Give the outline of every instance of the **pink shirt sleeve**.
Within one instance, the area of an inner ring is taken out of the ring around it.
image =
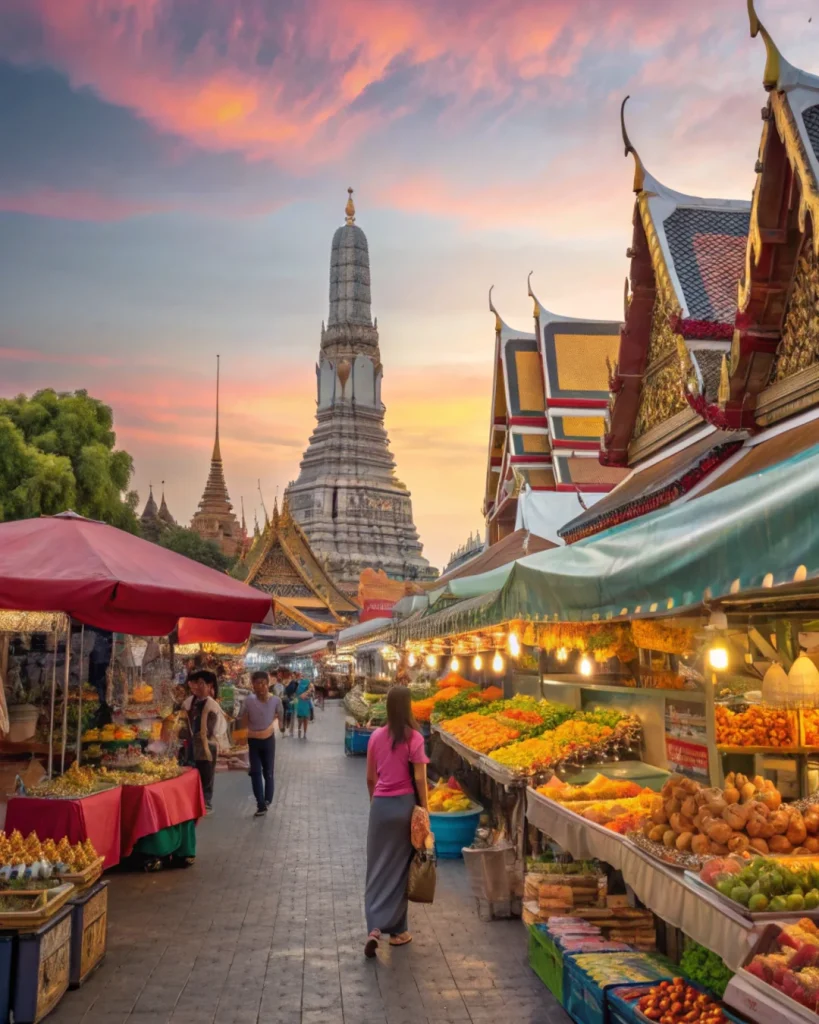
[[[429,758],[426,754],[424,746],[424,740],[420,733],[413,730],[409,743],[409,759],[411,763],[418,764],[425,764],[429,763]]]

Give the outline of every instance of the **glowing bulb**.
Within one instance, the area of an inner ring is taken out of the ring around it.
[[[508,639],[508,647],[510,655],[514,658],[519,657],[521,650],[520,641],[515,633],[510,633]]]
[[[556,653],[556,657],[559,662],[566,662],[568,658],[568,652],[565,647],[560,647]]]
[[[416,663],[416,655],[411,651],[408,656],[408,663],[409,667],[414,667]]]
[[[498,674],[502,673],[504,670],[504,661],[499,651],[497,651],[494,656],[492,663],[492,667],[494,672]]]
[[[579,670],[580,674],[587,677],[591,675],[593,666],[591,661],[588,657],[584,655],[581,660],[579,666]]]
[[[716,670],[725,670],[728,666],[728,651],[724,646],[720,645],[709,648],[708,657],[710,666]]]
[[[436,655],[432,654],[428,654],[425,659],[426,665],[430,668],[435,668],[437,663],[437,659]]]
[[[460,667],[460,662],[457,656],[452,656],[450,663],[450,668],[452,672],[458,672]]]
[[[473,660],[473,667],[476,671],[480,671],[483,667],[483,660],[481,654],[476,654]]]

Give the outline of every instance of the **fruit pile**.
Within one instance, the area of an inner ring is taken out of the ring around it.
[[[731,900],[748,908],[751,913],[812,911],[819,908],[819,867],[797,864],[788,866],[775,860],[758,857],[745,867],[737,861],[732,859],[709,861],[701,871],[701,878]]]
[[[82,736],[83,742],[103,743],[117,741],[132,741],[137,739],[138,735],[138,730],[129,726],[116,726],[113,724],[109,724],[99,729],[93,728],[85,730]]]
[[[727,1024],[727,1019],[720,1005],[710,996],[687,984],[684,979],[679,977],[669,981],[661,981],[637,1001],[638,1010],[649,1020],[664,1024]]]
[[[104,788],[104,784],[93,768],[86,766],[80,768],[75,761],[64,774],[51,780],[45,779],[32,789],[32,795],[40,797],[66,797],[70,798],[85,796]]]
[[[814,709],[805,709],[801,711],[804,725],[805,743],[808,746],[819,747],[819,711]]]
[[[499,687],[492,685],[480,691],[478,694],[479,699],[485,703],[489,703],[503,699],[503,690]]]
[[[645,792],[652,794],[652,790],[645,790],[636,783],[625,780],[612,780],[599,773],[587,785],[575,786],[561,783],[555,778],[547,784],[538,788],[538,792],[560,803],[569,804],[585,801],[597,801],[624,800],[639,796]]]
[[[790,712],[765,706],[751,706],[744,712],[735,712],[722,705],[717,705],[715,710],[716,726],[716,741],[718,745],[729,746],[753,746],[785,748],[795,746],[797,742],[796,717]]]
[[[174,758],[159,759],[155,760],[151,758],[143,757],[133,767],[126,770],[120,770],[104,766],[98,769],[98,775],[103,780],[117,785],[134,786],[142,786],[177,777],[183,772]]]
[[[430,721],[431,713],[436,704],[444,702],[460,696],[463,691],[457,687],[448,687],[440,689],[430,697],[419,701],[413,701],[411,705],[413,713],[417,721]]]
[[[662,844],[666,849],[703,856],[725,856],[730,853],[741,854],[748,852],[788,854],[808,841],[807,825],[802,814],[794,808],[781,806],[781,796],[772,783],[758,776],[752,781],[742,774],[731,773],[726,777],[724,791],[717,788],[708,789],[689,779],[672,776],[652,804],[649,819],[644,827],[644,835],[651,842]],[[819,828],[819,814],[810,817],[811,825]]]
[[[504,746],[519,738],[521,732],[516,728],[502,725],[491,717],[471,712],[454,719],[442,721],[441,728],[475,751],[486,754],[498,747]]]
[[[36,833],[32,831],[25,839],[16,828],[10,835],[0,831],[0,877],[7,879],[18,877],[49,877],[53,874],[78,874],[99,859],[90,838],[73,846],[65,836],[57,842],[50,838],[41,841]]]
[[[472,806],[471,800],[463,791],[455,779],[451,777],[447,782],[441,779],[429,793],[429,811],[433,813],[452,813],[470,810]]]
[[[763,982],[814,1012],[819,1013],[819,931],[812,921],[803,918],[797,924],[785,926],[775,938],[769,952],[757,954],[745,969]],[[790,1020],[793,1015],[788,1013],[787,1007],[783,1006],[782,1020]]]
[[[592,715],[587,715],[585,720],[567,720],[551,731],[545,732],[537,737],[510,744],[492,752],[491,759],[521,774],[533,774],[552,767],[564,761],[585,760],[593,753],[604,755],[610,744],[615,744],[621,737],[613,726],[595,721]]]
[[[140,684],[133,689],[131,696],[131,698],[134,703],[145,704],[150,703],[153,699],[153,687],[147,684]]]

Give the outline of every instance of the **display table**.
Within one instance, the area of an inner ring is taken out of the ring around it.
[[[737,970],[747,957],[750,948],[764,925],[757,926],[703,887],[688,880],[684,872],[661,864],[630,843],[625,837],[583,819],[577,814],[529,788],[527,792],[527,815],[528,821],[577,859],[596,858],[619,870],[640,901],[662,919],[720,956],[731,970]]]
[[[194,769],[189,769],[176,778],[160,781],[144,786],[122,786],[121,841],[122,857],[130,855],[138,841],[166,829],[199,819],[206,814],[199,773]]]
[[[73,799],[53,799],[24,796],[16,796],[9,799],[5,827],[7,834],[16,828],[25,836],[34,830],[41,840],[51,838],[58,841],[66,835],[72,844],[90,839],[98,853],[106,858],[103,866],[107,869],[119,864],[121,845],[121,787],[117,786],[89,796]]]
[[[464,744],[453,736],[436,725],[432,725],[431,731],[437,733],[443,742],[457,753],[468,763],[473,767],[479,767],[482,758],[481,754]]]

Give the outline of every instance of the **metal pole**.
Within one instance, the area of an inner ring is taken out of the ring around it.
[[[76,749],[76,760],[78,767],[81,763],[82,745],[82,709],[83,691],[84,683],[82,677],[83,673],[84,655],[84,623],[81,628],[79,663],[79,672],[78,670],[79,682],[78,717]]]
[[[54,647],[52,667],[51,697],[50,702],[49,738],[48,759],[48,777],[51,778],[53,773],[53,747],[54,725],[56,686],[56,665],[57,643],[57,632],[55,628],[54,635]]]
[[[67,629],[64,673],[63,704],[62,740],[61,745],[61,772],[65,772],[65,761],[67,742],[69,689],[70,675],[71,631],[71,623],[69,617]]]

